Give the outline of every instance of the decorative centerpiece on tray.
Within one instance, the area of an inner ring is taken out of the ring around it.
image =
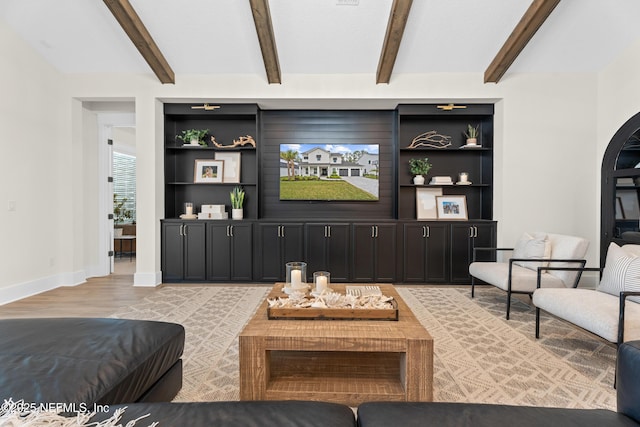
[[[423,158],[425,159],[413,158],[409,160],[409,165],[410,171],[414,176],[413,180],[414,184],[419,185],[424,185],[425,177],[433,166],[429,162],[427,157]]]
[[[206,146],[207,144],[204,140],[205,136],[209,131],[209,129],[204,129],[200,130],[196,129],[189,129],[187,130],[183,130],[180,135],[176,135],[176,138],[183,141],[183,145],[196,146]]]
[[[393,298],[382,294],[379,286],[347,286],[345,295],[327,288],[319,293],[313,291],[310,297],[306,292],[290,292],[288,297],[277,297],[268,299],[268,318],[273,319],[330,319],[391,320],[398,320],[397,304]]]
[[[415,137],[407,148],[445,148],[451,145],[451,141],[452,137],[450,136],[438,134],[436,130],[432,130],[421,134]]]

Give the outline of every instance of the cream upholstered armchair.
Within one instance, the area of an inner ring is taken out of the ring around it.
[[[474,297],[476,280],[492,285],[507,292],[506,311],[506,319],[509,319],[512,294],[527,294],[531,296],[537,287],[538,279],[538,267],[557,266],[584,267],[586,263],[585,256],[589,243],[586,239],[580,237],[538,232],[533,233],[524,233],[517,243],[514,248],[474,248],[473,260],[469,267],[469,272],[472,278],[471,287],[471,296]],[[568,288],[576,286],[581,276],[581,271],[571,271],[549,270],[540,273],[541,288]],[[491,251],[497,254],[512,250],[512,256],[505,262],[476,262],[477,254],[482,251]]]
[[[613,343],[620,344],[625,341],[640,339],[640,245],[625,245],[621,247],[612,242],[608,249],[604,269],[596,268],[581,268],[582,271],[602,271],[602,277],[596,289],[551,289],[540,286],[533,294],[533,302],[536,307],[536,339],[540,334],[540,313],[541,309],[557,317],[570,322]],[[539,269],[541,275],[553,268],[559,270],[567,267],[543,267]]]

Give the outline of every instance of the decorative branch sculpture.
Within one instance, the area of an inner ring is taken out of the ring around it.
[[[243,146],[249,144],[256,148],[256,143],[252,136],[248,135],[244,136],[240,136],[237,140],[233,140],[233,145],[222,145],[216,141],[214,136],[211,136],[211,140],[215,147],[222,148],[231,148],[239,146]]]
[[[410,145],[405,148],[431,147],[432,148],[445,148],[451,145],[451,136],[443,135],[437,133],[436,131],[432,130],[419,135],[415,137]]]

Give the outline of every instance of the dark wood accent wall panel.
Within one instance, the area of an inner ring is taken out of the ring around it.
[[[262,113],[259,147],[261,151],[260,204],[260,217],[267,219],[280,219],[303,218],[307,220],[362,219],[393,219],[395,215],[395,147],[396,120],[394,111],[291,111],[269,110]],[[379,182],[379,200],[372,202],[303,201],[280,201],[279,196],[280,173],[279,168],[279,152],[281,143],[350,144],[378,144],[380,149]]]

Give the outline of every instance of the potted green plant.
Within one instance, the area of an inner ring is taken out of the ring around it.
[[[466,138],[466,145],[471,146],[477,145],[477,140],[479,133],[479,125],[476,125],[475,127],[470,124],[468,124],[467,131],[463,132]]]
[[[409,165],[410,171],[414,176],[413,180],[415,185],[423,185],[425,181],[425,177],[433,166],[429,163],[428,158],[420,159],[413,158],[409,160]]]
[[[181,135],[177,135],[176,138],[181,139],[185,145],[200,145],[205,146],[208,144],[204,140],[205,136],[209,131],[209,129],[204,129],[200,130],[196,129],[190,129],[181,131]]]
[[[118,196],[115,192],[113,195],[113,207],[114,229],[114,233],[116,237],[121,236],[123,229],[119,226],[126,221],[131,220],[133,216],[132,210],[125,208],[125,205],[128,200],[127,196],[122,198],[123,199],[118,199]]]
[[[236,219],[238,220],[243,218],[243,205],[245,196],[245,192],[241,186],[235,186],[230,194],[231,203],[232,209],[232,219]]]

